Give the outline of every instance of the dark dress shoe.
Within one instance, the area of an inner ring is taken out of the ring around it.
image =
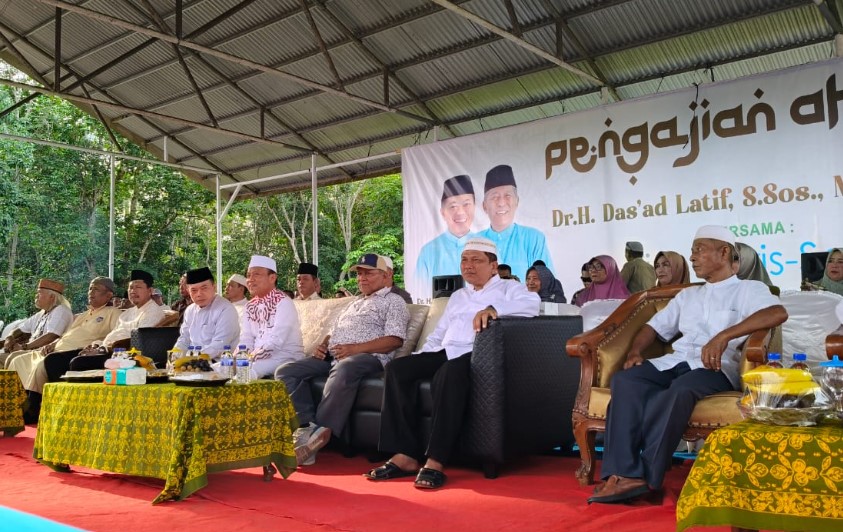
[[[627,501],[645,494],[649,493],[650,489],[645,480],[637,478],[630,478],[613,475],[608,478],[606,482],[593,496],[588,499],[589,504],[593,502],[602,503],[618,503]]]

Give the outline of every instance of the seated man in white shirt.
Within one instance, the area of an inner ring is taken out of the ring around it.
[[[235,308],[238,314],[238,321],[242,318],[243,312],[248,301],[247,294],[247,280],[243,275],[237,274],[232,274],[225,286],[223,295]]]
[[[234,347],[239,335],[239,323],[237,311],[231,303],[217,294],[213,275],[208,267],[187,271],[186,278],[188,289],[192,303],[185,310],[179,336],[174,347],[185,353],[191,345],[201,348],[201,352],[207,354],[214,360],[218,358],[225,346]]]
[[[381,419],[379,450],[395,454],[385,464],[364,474],[366,478],[376,481],[416,475],[415,488],[434,489],[442,487],[446,480],[444,469],[454,450],[464,419],[469,393],[471,352],[476,334],[487,326],[489,320],[504,316],[534,317],[539,314],[540,298],[536,293],[528,292],[525,286],[513,280],[501,280],[497,273],[497,248],[493,242],[485,238],[473,237],[467,241],[461,255],[460,270],[467,286],[453,293],[440,320],[419,353],[393,360],[386,368],[384,397]],[[430,441],[422,441],[417,433],[419,407],[417,389],[419,380],[432,379],[433,402]]]
[[[787,312],[765,284],[758,281],[740,280],[733,274],[732,261],[736,253],[734,235],[723,226],[702,226],[695,235],[689,260],[697,277],[705,280],[705,284],[684,288],[635,335],[622,372],[614,375],[611,382],[611,400],[608,408],[601,477],[605,480],[588,502],[613,503],[623,502],[661,488],[666,470],[670,467],[673,452],[679,443],[697,401],[708,395],[736,389],[740,384],[740,345],[751,332],[778,326],[787,319]],[[673,353],[646,360],[640,354],[659,337],[667,342],[681,333],[681,337],[673,343]]]
[[[81,351],[79,355],[71,361],[70,369],[76,371],[104,368],[104,361],[110,357],[115,347],[126,348],[130,347],[131,331],[138,328],[156,326],[165,316],[164,310],[152,300],[152,293],[154,280],[151,274],[142,270],[132,270],[128,287],[128,298],[134,306],[123,311],[118,320],[117,326],[101,341],[96,341]]]
[[[4,353],[0,354],[0,368],[4,367],[8,369],[14,358],[35,349],[39,349],[61,337],[73,321],[73,314],[70,305],[63,295],[65,287],[63,283],[47,279],[41,279],[36,290],[35,306],[40,310],[22,322],[9,334],[4,343]]]
[[[252,366],[253,376],[259,378],[273,375],[278,366],[287,362],[304,358],[302,337],[297,312],[291,298],[276,288],[277,277],[275,260],[267,256],[253,255],[250,261],[247,274],[247,286],[253,297],[247,304],[241,320],[240,344],[244,345],[252,356],[253,361]]]

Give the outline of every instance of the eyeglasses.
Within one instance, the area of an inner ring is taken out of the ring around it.
[[[605,269],[603,265],[599,263],[595,264],[589,264],[587,268],[589,272],[590,271],[604,271]]]
[[[581,277],[581,281],[584,283],[586,282],[590,282],[592,281],[590,277]]]

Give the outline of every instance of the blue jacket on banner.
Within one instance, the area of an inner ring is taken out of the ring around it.
[[[498,262],[510,265],[513,274],[518,276],[522,280],[526,278],[526,270],[537,260],[543,260],[549,270],[553,271],[553,264],[546,243],[545,235],[540,231],[534,228],[520,225],[514,223],[499,233],[490,228],[480,232],[477,236],[491,239],[496,245],[498,250]]]
[[[417,278],[429,284],[434,276],[449,275],[461,275],[460,264],[462,250],[467,240],[476,234],[469,233],[461,237],[456,236],[446,230],[437,237],[425,244],[420,251],[416,268],[416,274]]]

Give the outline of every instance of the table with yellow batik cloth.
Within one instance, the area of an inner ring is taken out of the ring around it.
[[[715,431],[707,439],[689,474],[677,503],[677,531],[696,525],[731,525],[739,528],[794,531],[823,530],[843,530],[843,426],[837,422],[828,422],[815,427],[778,426],[745,421]]]
[[[240,468],[268,466],[273,462],[284,479],[296,469],[296,462],[292,435],[298,424],[292,403],[282,382],[266,380],[243,385],[229,385],[217,387],[189,387],[170,384],[150,384],[134,386],[109,386],[99,383],[52,383],[45,387],[34,451],[34,458],[58,471],[69,471],[69,465],[77,465],[110,472],[163,479],[166,486],[152,503],[185,498],[207,484],[207,473]]]
[[[27,398],[26,393],[16,371],[4,370],[0,370],[0,430],[6,436],[13,436],[24,429],[23,409]]]

